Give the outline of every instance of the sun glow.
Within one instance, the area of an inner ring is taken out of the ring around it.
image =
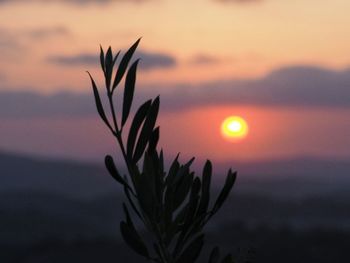
[[[246,137],[248,133],[248,127],[247,123],[243,118],[236,116],[230,116],[223,121],[221,127],[221,132],[224,138],[225,138],[231,141],[238,141]]]

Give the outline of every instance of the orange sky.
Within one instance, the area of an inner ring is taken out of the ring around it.
[[[179,61],[175,68],[153,71],[143,74],[140,79],[144,82],[199,82],[216,79],[263,75],[275,68],[285,65],[296,64],[315,64],[338,68],[347,67],[350,56],[350,19],[347,12],[350,8],[350,2],[345,0],[324,1],[308,0],[282,1],[268,0],[257,3],[243,4],[223,3],[207,0],[180,1],[160,0],[150,0],[143,3],[125,3],[79,5],[56,3],[47,3],[32,1],[14,4],[2,4],[0,10],[0,20],[1,30],[9,31],[18,42],[19,48],[1,52],[0,70],[7,75],[6,84],[12,87],[30,86],[42,92],[56,90],[61,88],[85,90],[85,82],[84,67],[63,67],[47,63],[46,58],[53,55],[73,55],[83,52],[97,53],[99,43],[105,46],[111,45],[117,49],[127,47],[140,36],[143,36],[142,50],[169,53]],[[63,35],[59,34],[41,38],[29,37],[27,32],[39,29],[48,29],[62,26],[67,32]],[[197,54],[204,54],[218,58],[219,62],[214,65],[191,65],[188,61]],[[21,78],[15,77],[19,70],[22,74]]]
[[[138,81],[141,86],[155,83],[159,85],[198,84],[225,80],[262,78],[273,70],[292,65],[308,65],[325,67],[329,69],[342,70],[349,66],[350,56],[350,0],[296,0],[292,1],[268,0],[248,4],[228,3],[212,0],[151,0],[140,3],[123,2],[104,4],[71,4],[55,1],[49,3],[40,1],[11,2],[0,5],[0,90],[21,91],[25,90],[48,94],[63,91],[85,93],[91,91],[85,70],[89,70],[96,76],[100,75],[99,68],[91,64],[67,65],[52,63],[49,58],[55,56],[73,57],[80,54],[97,54],[100,43],[106,47],[111,44],[115,49],[124,49],[132,44],[139,36],[143,37],[140,48],[143,52],[160,53],[171,57],[177,62],[169,68],[157,68],[139,72]],[[350,144],[348,138],[350,124],[346,117],[350,113],[348,109],[313,107],[273,107],[257,105],[226,105],[199,106],[195,108],[161,113],[162,145],[169,147],[171,153],[182,152],[189,156],[196,155],[202,158],[208,157],[218,160],[241,159],[245,160],[278,158],[286,156],[311,155],[342,158],[350,156]],[[3,139],[0,148],[31,153],[48,154],[78,158],[85,153],[88,159],[109,150],[107,138],[100,147],[93,142],[92,147],[99,147],[96,151],[85,149],[87,143],[96,140],[98,133],[93,126],[90,134],[80,137],[78,123],[84,123],[83,127],[90,129],[87,124],[96,125],[96,121],[76,120],[53,120],[32,119],[28,120],[7,120],[2,123],[0,135]],[[247,120],[250,130],[248,137],[235,145],[226,141],[220,135],[220,122],[228,115],[240,115]],[[29,142],[19,127],[30,127],[35,140]],[[196,56],[204,56],[212,60],[207,63],[192,62]],[[59,136],[64,136],[65,143],[58,144]],[[57,127],[62,127],[61,131],[57,133]],[[40,132],[47,134],[40,137]]]

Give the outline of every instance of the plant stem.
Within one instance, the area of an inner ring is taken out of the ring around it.
[[[119,130],[114,107],[114,104],[111,91],[110,93],[109,91],[107,95],[108,96],[109,102],[113,120],[114,125],[115,129],[115,136],[121,149],[123,157],[128,169],[130,175],[131,171],[130,166],[126,153],[124,145],[122,139],[122,126],[120,130]]]

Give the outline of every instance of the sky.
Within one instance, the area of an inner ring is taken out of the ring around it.
[[[180,151],[185,157],[196,156],[201,159],[210,158],[217,162],[235,160],[245,161],[288,158],[308,156],[324,158],[345,159],[350,157],[350,20],[348,13],[350,2],[346,0],[293,0],[176,0],[0,0],[0,150],[44,156],[86,160],[101,160],[106,153],[116,152],[113,139],[99,119],[95,109],[89,80],[85,71],[89,70],[100,84],[102,75],[98,63],[99,45],[124,51],[140,37],[143,37],[136,56],[141,58],[137,81],[136,104],[160,94],[161,110],[159,121],[161,128],[161,145],[171,157]],[[244,139],[234,142],[226,140],[220,133],[220,125],[225,118],[232,115],[242,116],[249,125],[249,133]]]

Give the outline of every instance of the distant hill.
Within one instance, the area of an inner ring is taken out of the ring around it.
[[[350,184],[350,161],[342,160],[332,160],[312,158],[291,159],[251,162],[214,163],[215,182],[221,183],[228,168],[232,167],[239,172],[235,191],[242,193],[262,194],[270,196],[297,197],[316,195],[347,195]],[[0,153],[0,193],[13,192],[42,192],[61,195],[71,198],[95,198],[120,191],[120,187],[108,174],[102,163],[98,165],[89,163],[61,160],[54,160],[4,153]],[[199,160],[194,163],[195,170],[200,171],[203,161]]]
[[[104,167],[91,164],[60,160],[48,160],[2,153],[0,157],[0,242],[13,243],[30,243],[48,238],[62,238],[68,240],[82,238],[115,237],[119,236],[118,223],[123,218],[121,203],[124,199],[122,195],[120,186],[108,175]],[[349,220],[350,216],[349,211],[350,198],[348,191],[350,185],[348,175],[350,165],[346,162],[311,159],[275,161],[260,163],[235,163],[239,173],[237,184],[224,209],[219,213],[214,222],[216,226],[237,221],[245,222],[248,226],[263,224],[274,226],[288,224],[295,227],[326,226],[350,229]],[[217,175],[229,167],[224,164],[213,164]],[[220,181],[223,177],[217,176],[215,181]],[[197,161],[198,169],[203,162]],[[218,195],[214,189],[213,196]]]
[[[118,185],[107,173],[104,167],[87,163],[59,160],[51,160],[1,153],[0,161],[0,262],[100,262],[114,262],[122,257],[124,261],[134,254],[120,241],[119,222],[124,219],[121,202],[125,200]],[[350,198],[348,193],[349,185],[349,163],[345,162],[302,158],[293,160],[242,163],[234,162],[234,168],[240,171],[236,187],[221,211],[213,219],[207,228],[208,248],[219,244],[226,251],[235,251],[234,244],[244,248],[254,248],[258,256],[259,262],[277,262],[281,258],[291,258],[290,262],[302,262],[306,258],[311,262],[347,262],[348,254],[344,248],[349,242],[350,234]],[[224,172],[230,165],[217,163],[213,165],[217,176],[215,181],[222,181]],[[141,262],[138,257],[130,258],[129,262]],[[198,171],[203,162],[196,161]],[[299,258],[293,259],[297,252]],[[313,255],[319,255],[315,261]],[[217,195],[214,190],[213,196]]]
[[[61,160],[55,160],[41,159],[37,157],[30,157],[4,153],[0,153],[0,193],[13,192],[43,192],[61,195],[72,198],[91,198],[117,190],[118,186],[114,181],[107,173],[104,167],[92,164]]]

